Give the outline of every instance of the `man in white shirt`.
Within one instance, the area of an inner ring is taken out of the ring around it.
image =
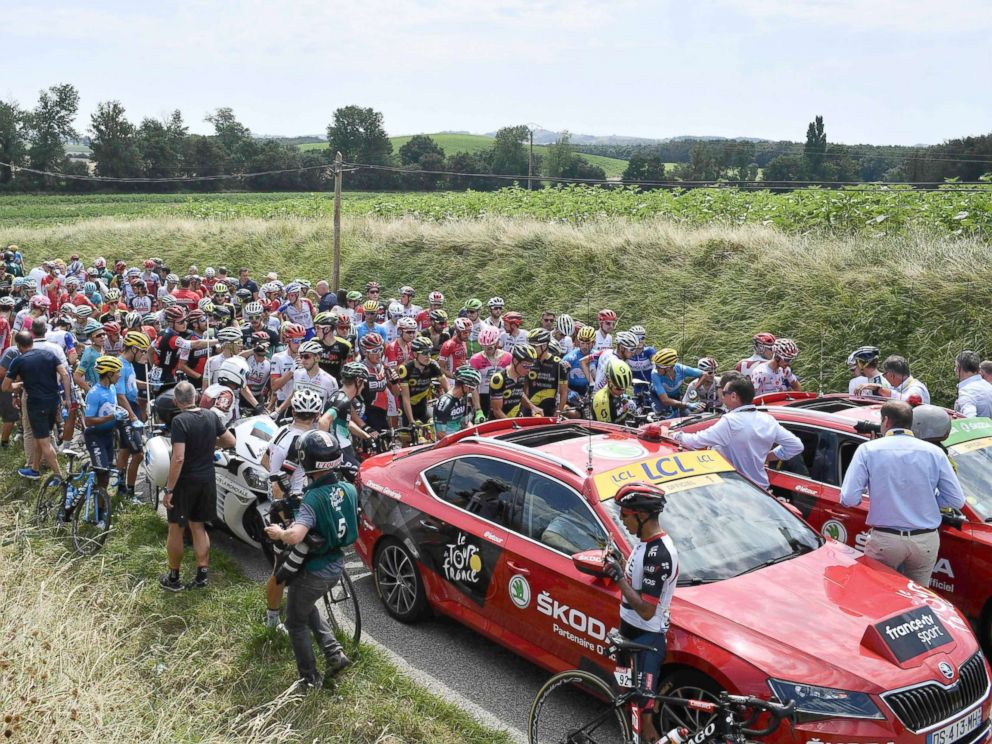
[[[954,410],[967,418],[978,417],[992,417],[992,385],[984,380],[979,374],[980,358],[975,352],[966,349],[957,356],[955,364],[955,371],[958,377],[958,397],[954,405]]]
[[[910,374],[910,368],[906,358],[896,355],[891,355],[882,363],[882,375],[886,384],[878,384],[870,383],[862,386],[868,394],[896,400],[903,400],[916,404],[915,398],[919,398],[919,404],[930,404],[930,395],[926,386]]]

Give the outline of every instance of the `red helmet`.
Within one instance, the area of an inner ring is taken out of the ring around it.
[[[430,304],[443,304],[445,300],[443,293],[436,290],[429,293],[428,300]]]
[[[504,314],[503,319],[504,326],[508,324],[517,326],[518,327],[522,324],[523,318],[520,312],[512,311]]]
[[[119,335],[121,331],[121,327],[119,323],[115,322],[108,322],[103,324],[102,329],[109,335]]]
[[[306,335],[306,329],[300,324],[290,323],[283,326],[283,334],[286,339],[303,339]]]
[[[613,321],[614,323],[617,319],[617,316],[615,312],[609,309],[601,309],[598,314],[598,322],[608,322]]]
[[[623,485],[614,495],[614,501],[621,507],[629,511],[640,512],[652,515],[656,515],[662,512],[666,504],[666,494],[662,489],[655,485],[643,482],[637,482]]]
[[[50,307],[51,303],[50,299],[44,295],[34,295],[30,301],[30,307],[33,309],[47,309]]]
[[[169,323],[174,323],[186,320],[186,311],[182,306],[177,304],[178,305],[172,305],[165,309],[164,313],[166,321]]]
[[[116,261],[114,266],[116,272],[121,272],[123,271],[128,267],[124,261]]]
[[[150,270],[155,268],[155,263],[154,261],[150,259],[146,259],[144,262],[144,266],[145,268]]]
[[[460,317],[455,319],[454,323],[454,327],[456,331],[461,332],[471,331],[473,326],[472,321],[465,317]]]
[[[377,332],[371,332],[363,336],[360,343],[362,349],[368,351],[381,348],[385,344],[382,338]]]
[[[195,309],[190,312],[187,316],[187,321],[193,323],[204,322],[207,320],[206,315],[202,309]]]
[[[776,337],[772,334],[768,332],[759,332],[753,336],[753,343],[756,349],[760,346],[768,348],[774,345],[776,341]]]
[[[773,348],[774,355],[785,361],[790,362],[799,355],[799,350],[795,342],[787,338],[780,338],[775,341]]]

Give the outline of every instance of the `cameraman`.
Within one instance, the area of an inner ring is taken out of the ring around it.
[[[344,568],[344,558],[341,548],[353,543],[357,537],[357,490],[350,483],[339,481],[334,471],[341,463],[341,450],[335,438],[327,432],[318,430],[307,434],[300,439],[297,461],[306,474],[309,482],[296,520],[287,529],[277,525],[266,526],[266,535],[273,540],[280,540],[289,545],[296,545],[306,540],[310,547],[301,572],[290,582],[287,594],[285,623],[293,649],[301,682],[308,687],[319,687],[322,682],[316,663],[307,627],[311,630],[325,656],[326,668],[325,673],[328,678],[343,670],[351,663],[316,607],[316,602],[337,583]]]

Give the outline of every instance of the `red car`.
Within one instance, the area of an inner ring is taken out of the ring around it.
[[[632,539],[621,526],[612,496],[625,481],[645,480],[663,485],[670,497],[661,521],[678,546],[681,568],[661,689],[670,694],[705,698],[723,689],[736,693],[796,700],[801,715],[795,727],[781,726],[773,740],[793,742],[972,744],[986,740],[989,730],[989,669],[965,620],[952,605],[843,544],[822,539],[794,511],[741,477],[714,451],[682,452],[656,433],[582,421],[557,423],[548,418],[493,421],[449,436],[437,444],[367,459],[360,471],[360,536],[355,548],[373,573],[379,595],[391,616],[410,623],[432,610],[451,616],[552,672],[579,666],[612,680],[613,664],[605,655],[604,640],[619,623],[619,591],[593,568],[602,565],[604,545],[613,542],[628,556]]]

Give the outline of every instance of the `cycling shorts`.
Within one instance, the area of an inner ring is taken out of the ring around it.
[[[638,671],[637,687],[645,694],[639,695],[635,698],[638,707],[643,713],[653,708],[654,702],[649,696],[657,693],[660,671],[666,655],[667,647],[666,633],[647,631],[621,620],[620,632],[624,637],[637,643],[654,647],[654,651],[639,651],[634,654]]]
[[[140,454],[143,450],[142,438],[140,430],[126,422],[118,422],[116,427],[119,437],[120,447],[127,447],[128,451],[133,455]]]
[[[105,471],[113,466],[115,454],[114,437],[114,430],[104,431],[97,431],[93,429],[85,429],[84,434],[84,441],[94,471]]]

